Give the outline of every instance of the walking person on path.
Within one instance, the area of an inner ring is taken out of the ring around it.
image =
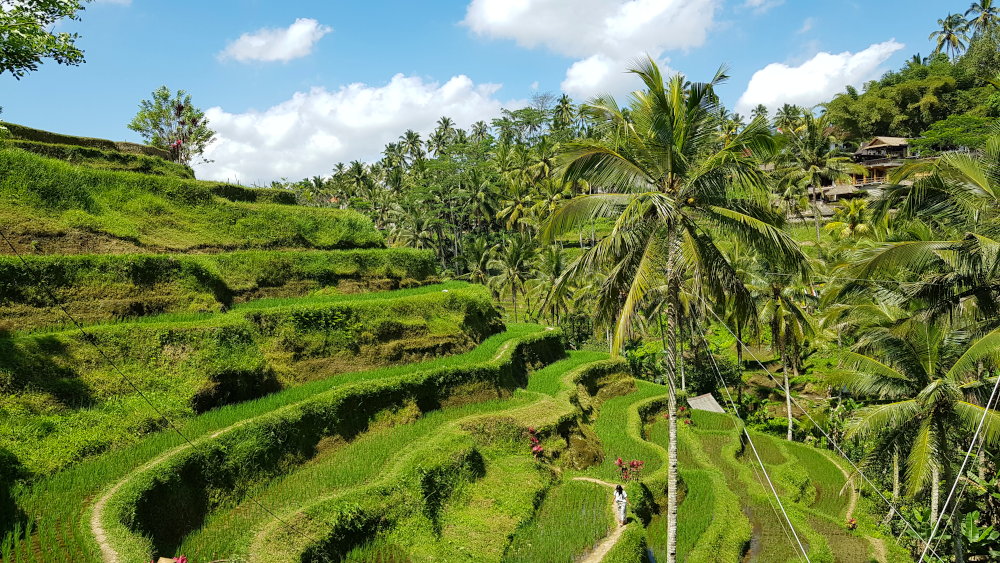
[[[627,494],[621,485],[617,485],[614,492],[614,501],[616,512],[616,516],[620,526],[624,526],[626,522]]]

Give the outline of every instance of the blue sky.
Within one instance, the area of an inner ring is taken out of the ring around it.
[[[726,105],[743,111],[756,103],[819,103],[849,84],[860,84],[898,66],[913,54],[932,51],[927,36],[948,12],[964,12],[970,2],[943,0],[889,0],[878,2],[791,0],[499,0],[371,1],[157,0],[100,0],[89,4],[80,21],[60,25],[60,30],[79,31],[88,62],[76,68],[47,63],[20,81],[0,75],[1,119],[65,133],[137,141],[139,136],[125,127],[140,100],[161,84],[192,93],[195,104],[206,109],[220,139],[207,154],[216,162],[198,167],[199,177],[238,180],[249,183],[327,173],[337,161],[376,158],[382,146],[408,128],[429,132],[437,118],[446,113],[462,126],[497,115],[500,108],[522,103],[535,92],[567,92],[580,101],[605,90],[621,95],[636,86],[622,71],[632,58],[646,52],[668,67],[696,79],[708,78],[723,62],[731,67],[731,80],[720,90]]]

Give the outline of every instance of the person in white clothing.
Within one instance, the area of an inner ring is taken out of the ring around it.
[[[627,494],[621,485],[617,485],[614,492],[614,500],[616,512],[616,516],[621,526],[625,525],[626,521]]]

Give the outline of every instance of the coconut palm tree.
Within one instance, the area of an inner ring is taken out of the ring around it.
[[[978,338],[971,337],[969,332],[940,323],[913,319],[895,327],[869,329],[856,352],[842,351],[844,370],[831,378],[833,383],[845,386],[856,394],[874,400],[876,404],[860,410],[850,426],[848,436],[871,440],[873,446],[864,459],[868,462],[891,455],[896,448],[906,453],[905,478],[907,493],[911,496],[930,486],[932,518],[937,519],[940,495],[938,472],[943,474],[944,482],[950,484],[955,478],[955,452],[965,450],[964,442],[986,418],[982,436],[988,448],[1000,444],[1000,412],[987,406],[997,374],[989,369],[999,368],[997,350],[1000,345],[1000,328]],[[963,516],[959,509],[952,520],[956,561],[964,561],[961,536],[957,527]]]
[[[995,26],[1000,20],[1000,9],[994,4],[993,0],[981,0],[978,2],[974,2],[964,14],[966,18],[973,16],[968,22],[968,27],[971,28],[976,35],[984,34]]]
[[[500,204],[501,208],[496,214],[496,218],[504,223],[507,229],[514,230],[523,231],[526,219],[528,218],[535,203],[532,193],[528,186],[522,183],[512,183],[507,193],[507,199],[502,200]]]
[[[409,158],[409,163],[411,166],[415,163],[422,160],[427,155],[424,151],[423,144],[419,133],[412,130],[407,130],[404,134],[400,136],[400,142],[405,152]]]
[[[816,235],[816,244],[820,245],[821,215],[819,207],[823,186],[850,179],[850,173],[864,173],[864,168],[852,162],[849,156],[833,142],[833,128],[826,114],[818,117],[806,111],[798,120],[798,125],[791,130],[785,129],[788,142],[782,154],[782,160],[777,172],[789,182],[810,189]]]
[[[489,136],[489,125],[484,121],[477,121],[471,126],[470,138],[472,141],[477,143],[487,139]]]
[[[813,337],[816,332],[813,320],[805,308],[805,301],[810,298],[804,287],[789,284],[787,276],[763,274],[769,282],[761,293],[761,319],[770,327],[772,347],[779,357],[782,365],[788,422],[787,427],[787,438],[790,442],[793,438],[794,421],[790,391],[790,379],[798,377],[802,347],[806,339]]]
[[[571,100],[568,95],[562,94],[558,100],[553,111],[553,129],[559,130],[569,128],[573,123],[576,117],[576,110]]]
[[[467,273],[460,277],[475,283],[486,285],[490,279],[489,263],[493,258],[498,245],[491,245],[485,237],[475,237],[467,242],[464,246],[464,256],[466,265]]]
[[[798,126],[800,120],[804,112],[799,106],[785,103],[777,110],[774,121],[774,125],[778,130],[783,132],[791,130]]]
[[[601,217],[614,220],[613,228],[597,245],[584,252],[568,269],[561,282],[596,272],[607,274],[600,291],[596,314],[598,322],[614,328],[610,351],[617,355],[643,321],[639,313],[648,302],[651,288],[666,285],[664,313],[668,324],[665,368],[668,384],[668,410],[676,410],[675,380],[677,319],[672,312],[678,305],[679,286],[683,273],[695,279],[697,290],[720,303],[730,296],[749,303],[751,297],[714,241],[717,236],[735,236],[792,270],[805,263],[795,243],[776,225],[781,219],[768,208],[766,182],[758,162],[774,148],[768,126],[758,119],[723,145],[718,145],[719,103],[713,88],[726,77],[721,70],[709,83],[689,83],[681,74],[665,80],[654,60],[639,61],[631,71],[642,79],[646,89],[632,94],[627,111],[610,96],[595,98],[582,109],[595,125],[598,137],[568,142],[560,162],[568,181],[584,180],[608,192],[577,197],[558,209],[542,232],[547,239]],[[668,472],[668,562],[676,560],[677,469],[675,417],[671,417]]]
[[[505,290],[510,294],[513,318],[517,320],[517,299],[518,293],[527,297],[526,284],[533,276],[536,251],[532,237],[519,233],[515,233],[506,239],[496,251],[493,259],[488,262],[488,268],[497,273],[489,279],[489,284],[497,293],[501,293]],[[530,300],[526,305],[530,311]]]
[[[953,58],[966,49],[969,38],[966,34],[969,28],[969,24],[961,14],[949,14],[945,18],[937,20],[937,24],[941,28],[931,33],[927,39],[936,40],[936,45],[934,53],[947,52]]]
[[[824,230],[830,232],[837,238],[843,239],[867,237],[875,235],[875,228],[869,220],[868,213],[867,201],[863,199],[849,199],[841,202],[834,211],[834,217],[832,221],[824,226]]]

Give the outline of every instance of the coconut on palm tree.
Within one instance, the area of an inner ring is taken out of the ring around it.
[[[974,2],[964,14],[966,18],[973,17],[968,22],[968,26],[977,35],[984,34],[995,26],[1000,22],[1000,10],[993,0],[981,0],[978,2]]]
[[[672,311],[677,305],[682,275],[691,276],[697,292],[718,303],[733,298],[748,303],[752,297],[716,244],[716,237],[735,237],[792,271],[805,263],[797,246],[778,226],[781,219],[768,205],[767,180],[759,166],[760,159],[773,151],[774,145],[768,125],[757,119],[724,143],[719,140],[719,102],[714,89],[726,76],[720,71],[709,83],[691,83],[679,74],[666,81],[654,60],[639,61],[631,71],[642,79],[646,89],[632,93],[626,110],[611,96],[598,97],[584,106],[583,112],[595,125],[595,137],[567,143],[560,162],[568,181],[585,180],[605,193],[580,196],[563,205],[545,226],[543,235],[549,239],[601,217],[614,221],[611,231],[570,265],[562,281],[596,272],[606,274],[597,301],[596,319],[613,330],[611,350],[616,355],[644,321],[640,313],[656,293],[649,290],[663,285],[664,315],[668,324],[665,368],[668,384],[668,410],[676,409],[675,385],[677,319]],[[671,417],[667,490],[668,562],[676,559],[677,461],[675,417]]]

